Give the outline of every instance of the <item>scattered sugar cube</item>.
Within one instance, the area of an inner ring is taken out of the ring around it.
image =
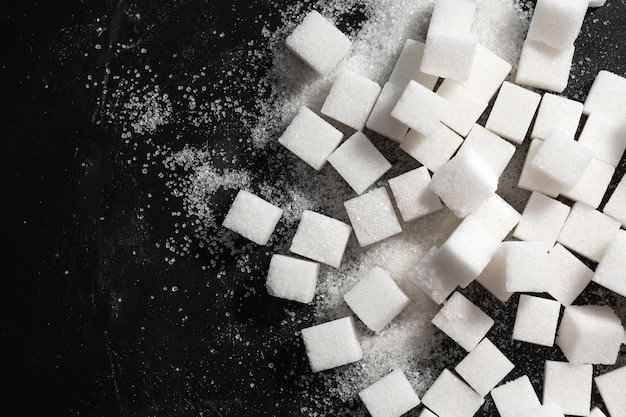
[[[592,158],[591,152],[582,145],[572,139],[558,132],[553,132],[543,143],[531,162],[533,167],[566,187],[573,187],[578,181],[582,174],[589,164]]]
[[[609,306],[585,305],[581,306],[566,306],[560,325],[556,342],[569,362],[576,364],[600,364],[611,365],[616,363],[624,335],[624,329],[619,318]]]
[[[260,245],[266,245],[283,213],[283,210],[277,207],[249,192],[240,190],[234,200],[223,222],[223,226],[240,235]]]
[[[405,173],[388,181],[397,206],[401,214],[403,221],[408,222],[444,208],[438,197],[431,189],[431,177],[427,168],[423,166]]]
[[[542,405],[538,407],[530,408],[521,410],[520,412],[516,414],[516,417],[565,417],[559,406],[550,404],[548,405]]]
[[[588,6],[588,0],[538,0],[534,12],[526,38],[542,42],[556,48],[565,48],[573,44],[579,34]]]
[[[610,119],[599,113],[592,113],[587,119],[579,137],[578,141],[583,145],[592,151],[593,156],[616,167],[619,163],[626,148],[626,126]]]
[[[498,411],[501,417],[516,417],[518,412],[521,410],[540,407],[541,405],[528,376],[525,375],[521,377],[495,388],[490,392]]]
[[[626,409],[626,390],[623,382],[626,380],[626,365],[619,368],[595,377],[594,381],[599,391],[603,401],[611,417],[619,416],[623,416]]]
[[[303,20],[286,39],[286,44],[289,50],[297,56],[316,72],[321,75],[325,75],[329,73],[346,54],[351,44],[350,40],[338,29],[329,21],[316,11],[311,11],[305,16]]]
[[[488,339],[484,338],[455,368],[456,372],[479,394],[484,397],[514,368],[514,364]]]
[[[352,230],[350,226],[340,221],[312,211],[306,210],[302,213],[301,219],[291,244],[290,251],[294,253],[325,264],[338,268],[340,264]]]
[[[376,382],[359,392],[359,396],[363,402],[372,417],[399,417],[420,404],[420,400],[402,371],[401,369],[396,369]]]
[[[477,412],[484,402],[484,399],[460,379],[447,369],[443,371],[423,396],[422,401],[425,406],[441,417],[471,417]]]
[[[493,170],[497,177],[500,177],[513,156],[515,151],[515,146],[502,138],[479,125],[475,124],[459,149],[459,153],[465,152],[467,149],[471,149],[479,155]]]
[[[437,94],[446,99],[449,103],[448,110],[440,121],[465,138],[470,131],[487,107],[488,103],[471,92],[459,83],[450,79],[445,79],[437,90]]]
[[[334,151],[328,158],[328,162],[332,165],[347,183],[360,195],[385,173],[391,168],[391,165],[362,132],[357,131]]]
[[[567,218],[570,211],[570,207],[559,201],[538,192],[533,191],[524,209],[519,223],[514,231],[513,236],[518,239],[528,241],[539,241],[544,242],[550,246],[554,245]]]
[[[477,47],[469,79],[461,82],[463,86],[483,100],[488,102],[493,98],[504,81],[512,69],[512,65],[482,45],[479,44]]]
[[[626,114],[626,78],[602,69],[598,74],[594,81],[584,104],[584,114],[590,115],[593,114],[600,114],[617,122],[623,122],[623,115]]]
[[[343,134],[330,124],[306,107],[302,107],[278,141],[282,145],[312,167],[317,170],[321,169],[329,155],[335,150],[343,138]]]
[[[558,301],[522,294],[519,299],[518,307],[514,326],[512,339],[549,347],[554,345],[555,336],[561,306]]]
[[[505,252],[501,244],[498,250],[489,263],[476,279],[477,282],[491,293],[495,297],[499,300],[504,303],[514,294],[506,290],[505,284],[504,261],[504,256]]]
[[[510,292],[543,292],[548,290],[550,278],[549,271],[549,261],[548,252],[551,246],[545,242],[527,241],[511,241],[509,242],[504,242],[501,247],[504,252],[505,289]]]
[[[478,38],[475,34],[465,31],[454,30],[444,26],[430,25],[428,30],[424,53],[420,69],[424,73],[431,74],[439,77],[452,79],[456,81],[465,81],[469,79],[478,43]]]
[[[575,202],[557,240],[559,243],[573,251],[593,261],[599,262],[609,242],[621,227],[619,222],[604,214],[581,202]]]
[[[406,125],[397,120],[391,116],[391,112],[404,91],[403,89],[391,83],[385,83],[375,105],[372,110],[366,124],[367,128],[372,131],[390,139],[396,142],[401,142],[409,129]]]
[[[408,85],[409,81],[413,80],[432,90],[435,86],[439,77],[424,73],[419,70],[424,52],[424,43],[410,39],[407,39],[391,74],[387,82],[394,84],[403,90]]]
[[[571,305],[578,296],[587,286],[592,279],[594,272],[564,247],[557,243],[552,249],[549,254],[550,272],[550,286],[548,293],[565,306]]]
[[[597,407],[593,407],[590,412],[588,416],[589,417],[608,417]]]
[[[358,361],[362,359],[363,353],[357,334],[353,317],[349,316],[324,323],[307,328],[302,329],[301,333],[311,368],[314,373],[330,369]]]
[[[437,0],[435,4],[430,22],[430,25],[447,27],[447,28],[455,30],[469,32],[471,28],[476,9],[476,3],[472,0]]]
[[[532,165],[532,161],[537,153],[543,145],[543,141],[538,139],[531,140],[531,142],[523,167],[518,183],[519,188],[531,191],[536,191],[551,197],[557,197],[562,189],[562,185],[558,182],[536,169]]]
[[[531,137],[546,140],[555,130],[568,137],[574,137],[578,128],[583,109],[583,104],[579,102],[563,97],[552,94],[546,93],[542,97],[532,131]]]
[[[459,292],[455,292],[442,307],[432,320],[433,324],[467,351],[472,351],[485,336],[494,323],[492,319]]]
[[[626,256],[626,231],[620,229],[615,236],[609,241],[606,250],[599,263],[593,276],[593,281],[625,297],[626,297]]]
[[[527,133],[540,101],[541,97],[539,94],[505,81],[502,85],[488,119],[485,127],[496,134],[517,144],[521,144]]]
[[[352,71],[344,69],[339,72],[327,97],[321,110],[321,113],[350,127],[356,130],[362,130],[365,126],[370,113],[376,102],[382,88],[376,82],[372,81],[365,77]]]
[[[271,259],[266,282],[266,286],[268,293],[272,296],[305,303],[309,303],[313,300],[315,292],[319,270],[319,264],[317,263],[282,255],[274,254]]]
[[[350,290],[344,295],[344,299],[350,308],[369,329],[375,332],[379,332],[389,323],[409,304],[410,300],[397,285],[393,279],[388,275],[386,271],[379,267],[376,267],[371,270]]]
[[[560,93],[564,91],[568,83],[575,49],[574,44],[561,49],[552,47],[542,42],[537,41],[530,39],[526,39],[523,45],[516,74],[515,82],[518,84],[539,88]]]
[[[590,413],[592,380],[593,367],[589,365],[572,364],[567,362],[562,362],[546,360],[545,365],[543,393],[543,405],[557,405],[565,414],[579,416],[586,416]]]
[[[480,156],[470,149],[468,149],[450,160],[434,173],[431,185],[432,189],[453,212],[458,217],[463,218],[478,208],[483,202],[494,194],[497,188],[498,178],[495,173],[490,167]]]
[[[604,213],[609,216],[616,220],[622,224],[625,228],[626,226],[626,176],[621,179],[619,183],[611,195],[603,210]]]
[[[577,182],[573,187],[563,187],[560,194],[570,200],[582,202],[594,208],[598,208],[610,183],[615,171],[614,167],[607,163],[593,157]]]
[[[463,143],[463,138],[441,123],[438,124],[434,131],[428,135],[424,135],[414,130],[410,130],[400,144],[400,148],[423,165],[433,172],[437,170],[446,163]]]
[[[434,261],[438,247],[432,247],[407,274],[405,281],[407,281],[416,286],[433,300],[437,304],[442,304],[445,300],[455,289],[457,285],[455,281],[450,279],[448,275],[444,273],[434,264]]]
[[[483,227],[497,239],[501,242],[518,223],[521,217],[519,213],[499,195],[495,194],[485,201],[471,216],[477,218],[483,223]]]
[[[397,234],[402,231],[386,188],[382,187],[345,202],[343,203],[352,224],[357,239],[361,247],[367,246],[380,241]]]
[[[440,121],[448,109],[448,104],[446,100],[424,86],[411,79],[391,113],[392,117],[420,133],[426,135],[430,135],[437,127]]]

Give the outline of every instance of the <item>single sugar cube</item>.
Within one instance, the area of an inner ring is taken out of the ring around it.
[[[625,297],[626,297],[626,256],[626,231],[620,229],[614,237],[608,243],[606,250],[599,263],[593,276],[593,281]]]
[[[457,282],[453,280],[433,263],[438,249],[437,247],[432,247],[407,274],[405,281],[416,286],[433,300],[438,305],[442,304],[449,295],[454,291],[457,286]]]
[[[615,171],[614,167],[607,163],[593,157],[577,182],[573,187],[563,187],[560,194],[570,200],[582,202],[594,208],[598,208],[610,183]]]
[[[600,114],[607,118],[623,123],[623,118],[626,113],[626,78],[602,69],[597,75],[584,103],[584,114],[590,115],[593,114]]]
[[[621,179],[619,183],[611,195],[603,210],[604,213],[622,224],[625,228],[626,226],[626,176]]]
[[[579,102],[563,97],[552,94],[546,93],[542,96],[537,115],[532,131],[531,137],[546,140],[555,130],[568,137],[574,137],[578,128],[583,109],[583,104]]]
[[[567,362],[562,362],[546,360],[545,365],[543,393],[543,405],[555,405],[559,407],[563,413],[570,415],[581,416],[587,416],[590,411],[593,367],[589,365],[572,364]]]
[[[626,148],[626,125],[625,125],[606,117],[601,113],[592,113],[587,119],[578,140],[581,144],[591,150],[594,157],[606,162],[615,167],[619,164]]]
[[[375,332],[379,332],[389,323],[409,304],[410,300],[402,291],[386,271],[379,267],[376,267],[371,270],[349,291],[344,295],[344,299],[350,308],[369,329]]]
[[[366,128],[396,142],[402,141],[410,127],[392,117],[391,113],[397,102],[403,93],[403,89],[391,83],[386,83],[383,88],[371,112],[366,124]]]
[[[555,48],[543,43],[530,39],[526,39],[523,45],[517,70],[515,81],[517,84],[539,88],[560,93],[564,91],[567,86],[575,49],[574,44],[563,48]]]
[[[463,86],[483,100],[488,102],[493,98],[504,81],[510,72],[512,67],[511,64],[506,61],[482,45],[478,44],[469,79],[461,82]]]
[[[441,417],[471,417],[477,412],[484,402],[484,399],[460,379],[447,369],[443,371],[423,396],[422,401],[425,406]]]
[[[344,69],[339,72],[327,97],[321,110],[321,113],[350,127],[356,130],[362,130],[365,126],[368,118],[374,106],[381,91],[381,87],[376,82],[372,81],[365,77],[352,71]]]
[[[430,25],[428,31],[420,71],[440,77],[452,79],[458,81],[464,81],[469,79],[478,43],[478,38],[475,34],[465,31],[451,29],[445,26]]]
[[[419,218],[444,208],[437,195],[431,190],[431,177],[427,168],[423,166],[405,173],[388,181],[397,206],[401,214],[403,221],[408,222]]]
[[[528,376],[525,375],[495,388],[490,392],[498,411],[501,417],[516,417],[518,412],[521,410],[540,407],[540,402]]]
[[[495,194],[488,199],[471,215],[479,220],[483,223],[483,227],[493,235],[496,239],[503,240],[516,225],[520,221],[521,215],[499,195]]]
[[[434,131],[428,135],[424,135],[414,130],[410,130],[406,135],[400,144],[400,148],[431,171],[435,172],[451,158],[463,142],[463,138],[441,123],[438,124]]]
[[[437,127],[440,121],[448,110],[448,104],[446,100],[432,91],[411,79],[391,113],[392,117],[420,133],[426,135],[430,135]]]
[[[533,167],[566,187],[574,187],[591,161],[592,157],[591,152],[578,142],[558,132],[553,132],[543,143],[531,162]]]
[[[543,145],[543,140],[537,139],[531,140],[531,142],[523,167],[518,183],[519,188],[531,191],[536,191],[551,197],[557,197],[562,189],[562,185],[558,182],[533,167],[532,161],[537,153]]]
[[[595,377],[594,381],[599,391],[603,401],[611,417],[619,416],[623,416],[626,409],[626,391],[624,386],[624,382],[626,379],[626,365]]]
[[[549,274],[549,261],[548,252],[551,246],[545,242],[523,241],[511,241],[502,243],[502,248],[504,255],[505,289],[510,292],[545,292],[549,287],[549,281],[551,278]]]
[[[363,402],[372,417],[398,417],[419,405],[420,400],[401,369],[396,369],[376,382],[359,392],[359,396]]]
[[[342,177],[352,188],[356,193],[361,194],[385,173],[391,168],[391,165],[362,132],[357,131],[334,151],[328,158],[328,162],[333,166]]]
[[[459,292],[455,292],[435,316],[432,320],[433,324],[467,351],[472,351],[485,336],[494,323],[492,319],[475,305],[461,294]]]
[[[472,0],[437,0],[435,4],[430,22],[430,25],[447,27],[447,28],[455,30],[469,32],[471,28],[476,9],[476,3]]]
[[[397,234],[402,231],[386,188],[382,187],[345,202],[343,203],[352,224],[357,239],[361,247],[367,246],[385,239]]]
[[[316,72],[321,75],[325,75],[329,73],[346,54],[350,47],[351,41],[333,24],[316,11],[311,11],[305,16],[303,20],[286,39],[286,44],[288,49],[297,56]]]
[[[283,210],[277,207],[249,192],[240,190],[234,200],[223,222],[223,226],[260,245],[266,245],[283,213]]]
[[[319,263],[304,260],[282,255],[274,254],[271,259],[266,282],[266,287],[269,294],[275,297],[282,298],[303,303],[310,303],[314,297],[319,271]]]
[[[514,364],[488,339],[484,338],[455,368],[456,372],[479,394],[484,397],[514,368]]]
[[[557,243],[552,249],[549,254],[550,272],[550,285],[548,293],[565,306],[571,305],[578,296],[587,286],[592,279],[594,272],[575,256],[564,247]]]
[[[309,362],[313,373],[330,369],[341,366],[361,360],[363,356],[363,352],[358,337],[353,318],[349,316],[324,323],[307,328],[302,329],[301,333]]]
[[[505,276],[504,249],[501,244],[498,250],[489,263],[476,279],[477,282],[491,293],[495,297],[503,303],[507,302],[514,292],[507,291],[505,285]]]
[[[290,251],[294,253],[325,264],[338,268],[340,264],[352,230],[350,226],[340,221],[312,211],[306,210],[302,213],[301,219],[291,244]]]
[[[518,239],[528,241],[539,241],[544,242],[550,246],[554,245],[568,216],[570,211],[570,207],[559,201],[549,197],[541,193],[534,191],[528,200],[519,223],[514,231],[513,236]]]
[[[465,152],[467,149],[471,149],[479,155],[493,170],[497,177],[500,177],[513,156],[515,151],[515,146],[502,138],[479,125],[475,124],[459,149],[459,153]]]
[[[587,9],[589,0],[538,0],[533,14],[526,38],[542,42],[556,48],[565,48],[573,44],[579,34]]]
[[[329,155],[335,150],[343,138],[343,134],[338,130],[319,116],[304,106],[294,118],[278,141],[282,145],[312,167],[317,170],[321,169]]]
[[[609,242],[620,228],[620,223],[608,216],[581,202],[575,202],[557,240],[562,245],[579,254],[593,261],[599,262],[602,257]]]
[[[515,340],[551,347],[554,343],[561,305],[558,301],[522,294],[519,299],[518,307],[512,337]]]
[[[419,70],[424,52],[424,43],[410,39],[407,39],[390,76],[388,82],[397,86],[402,89],[406,88],[410,80],[413,80],[432,90],[435,86],[439,77],[424,73]]]
[[[542,96],[536,93],[506,81],[502,85],[488,119],[485,127],[496,134],[517,144],[521,144],[524,139],[532,121]]]
[[[440,121],[446,125],[463,137],[467,136],[470,131],[487,107],[488,103],[471,92],[458,82],[446,78],[437,90],[437,94],[446,99],[449,103],[448,110]]]
[[[569,362],[576,364],[597,364],[612,365],[616,363],[624,336],[624,329],[619,318],[609,306],[585,305],[581,306],[566,306],[560,325],[556,342]]]

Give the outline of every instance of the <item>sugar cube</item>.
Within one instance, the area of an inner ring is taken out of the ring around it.
[[[476,50],[469,79],[461,82],[463,86],[483,100],[489,102],[494,96],[512,69],[512,65],[482,45],[478,44]]]
[[[479,155],[493,170],[497,177],[499,178],[515,153],[515,146],[502,138],[479,125],[475,124],[459,149],[459,153],[465,152],[467,149],[471,149]]]
[[[589,417],[608,417],[597,407],[593,407],[590,412],[588,416]]]
[[[539,88],[560,93],[564,91],[568,83],[575,49],[574,44],[563,48],[555,48],[542,42],[530,39],[526,39],[523,45],[516,74],[515,82],[518,84]]]
[[[316,11],[311,11],[305,16],[303,20],[286,39],[286,44],[289,50],[290,50],[316,72],[321,75],[325,75],[329,73],[346,54],[350,47],[351,41],[333,24]]]
[[[551,246],[545,242],[525,241],[512,241],[508,242],[504,242],[501,246],[504,253],[504,263],[505,289],[510,292],[545,292],[549,287],[550,276],[549,273],[549,261],[548,252]]]
[[[615,168],[611,165],[598,159],[592,157],[591,161],[580,177],[576,184],[572,187],[563,187],[560,194],[570,200],[582,202],[594,208],[598,208],[615,172]]]
[[[599,113],[605,117],[621,123],[623,122],[623,115],[626,114],[626,78],[602,69],[597,75],[588,94],[584,104],[584,114],[589,115]]]
[[[483,227],[497,239],[501,242],[517,224],[522,216],[499,195],[495,194],[485,201],[471,216],[476,218],[483,223]]]
[[[578,140],[581,144],[590,149],[594,157],[606,162],[615,167],[618,165],[626,148],[626,126],[606,117],[601,113],[596,112],[590,115],[587,119],[581,132]]]
[[[525,409],[540,407],[540,402],[527,375],[525,375],[495,388],[490,392],[498,411],[501,417],[516,417],[518,412]]]
[[[445,26],[431,25],[428,30],[423,57],[420,68],[422,72],[444,78],[448,78],[458,81],[464,81],[469,79],[478,43],[478,39],[476,35],[470,32],[451,29]]]
[[[275,206],[251,193],[241,189],[236,196],[223,222],[223,226],[260,245],[266,245],[283,213],[283,210]]]
[[[407,274],[407,276],[405,280],[416,286],[432,299],[437,304],[442,304],[449,295],[455,290],[457,283],[437,267],[434,263],[435,256],[438,249],[437,247],[432,247]]]
[[[361,194],[385,173],[391,168],[391,165],[362,132],[357,131],[334,151],[328,158],[328,161],[352,188],[356,193]]]
[[[278,140],[278,142],[305,162],[312,167],[317,170],[321,169],[329,155],[334,151],[343,138],[343,134],[338,130],[319,116],[306,107],[302,107],[285,131]]]
[[[571,305],[578,296],[587,286],[592,279],[594,272],[564,247],[557,243],[552,249],[549,254],[550,274],[550,286],[548,293],[565,306]]]
[[[362,359],[363,353],[357,334],[353,317],[350,316],[338,319],[303,329],[301,332],[307,355],[313,373],[330,369],[358,361]]]
[[[441,119],[442,122],[463,137],[467,136],[474,125],[487,107],[488,103],[471,92],[459,83],[450,79],[445,79],[437,90],[437,94],[446,99],[449,103],[448,110]]]
[[[401,369],[396,369],[358,393],[363,402],[372,417],[398,417],[419,405],[420,400]]]
[[[349,70],[345,69],[339,72],[327,97],[321,109],[321,113],[350,127],[356,130],[362,130],[365,126],[370,113],[376,102],[382,88],[375,82],[361,75]]]
[[[361,247],[367,246],[380,241],[397,234],[402,231],[386,188],[382,187],[345,202],[343,203],[352,224],[357,239]]]
[[[448,104],[446,100],[424,86],[411,79],[391,113],[392,117],[420,133],[426,135],[430,135],[437,127],[440,121],[448,110]]]
[[[558,132],[552,132],[548,138],[544,142],[530,163],[534,168],[558,182],[566,187],[574,187],[591,161],[592,157],[591,152],[578,142]]]
[[[476,3],[472,0],[437,0],[435,4],[430,22],[430,25],[437,26],[441,26],[460,31],[470,32],[476,9]]]
[[[413,80],[432,90],[435,86],[439,77],[424,73],[419,70],[424,52],[424,43],[410,39],[407,39],[391,74],[388,80],[388,82],[397,86],[402,89],[406,88],[410,80]]]
[[[477,282],[491,293],[495,297],[499,300],[504,303],[514,294],[506,290],[505,284],[504,261],[504,256],[505,252],[501,244],[498,250],[489,263],[476,279]]]
[[[593,369],[591,365],[572,364],[567,362],[563,362],[546,360],[545,365],[543,393],[543,405],[549,404],[558,406],[564,414],[579,416],[587,416],[590,411],[592,380]]]
[[[624,383],[626,379],[626,365],[595,377],[594,381],[599,391],[603,401],[611,417],[622,416],[624,415],[626,408],[626,389]]]
[[[604,213],[622,224],[625,228],[626,226],[626,176],[621,179],[619,183],[611,195],[603,210]]]
[[[291,244],[290,251],[294,253],[325,264],[338,268],[340,264],[352,230],[350,226],[338,220],[332,218],[306,209],[302,214],[301,219]]]
[[[623,254],[626,254],[626,231],[620,229],[616,235],[610,240],[605,251],[597,267],[593,276],[593,281],[625,297],[626,297],[626,259]]]
[[[505,81],[502,85],[488,119],[485,127],[496,134],[506,139],[518,144],[522,143],[527,133],[540,101],[541,95],[511,83]]]
[[[578,128],[579,122],[582,115],[583,107],[582,103],[563,97],[552,94],[546,93],[542,97],[532,131],[531,137],[546,140],[554,130],[568,137],[574,137]]]
[[[447,369],[443,371],[423,396],[422,403],[426,406],[440,417],[472,417],[478,410],[484,402],[484,399],[460,379]]]
[[[554,343],[561,305],[558,301],[522,294],[519,299],[518,307],[512,337],[515,340],[551,347]]]
[[[484,338],[455,368],[458,374],[479,394],[484,397],[514,368],[514,364],[488,339]]]
[[[272,296],[305,303],[309,303],[313,300],[315,292],[319,270],[319,264],[317,263],[282,255],[274,254],[271,259],[266,282],[266,286],[268,293]]]
[[[527,202],[519,222],[512,236],[521,240],[530,241],[539,241],[544,242],[550,246],[554,245],[567,218],[570,211],[570,207],[559,201],[549,197],[541,193],[534,191]]]
[[[543,145],[543,140],[535,139],[531,141],[531,142],[523,167],[518,183],[519,188],[531,191],[536,191],[551,197],[557,197],[562,189],[562,185],[558,182],[536,169],[532,165],[532,161],[537,153]]]
[[[391,83],[386,83],[383,87],[381,92],[371,112],[366,124],[367,128],[372,131],[390,139],[396,142],[400,142],[405,136],[409,128],[404,124],[392,117],[391,113],[397,102],[403,93],[403,89]]]
[[[414,130],[410,130],[399,145],[401,149],[433,172],[436,171],[449,160],[463,142],[463,138],[441,123],[438,124],[434,131],[428,135],[424,135]]]
[[[427,168],[423,166],[405,173],[397,177],[391,178],[388,182],[397,206],[401,214],[403,221],[408,222],[444,208],[438,197],[431,189],[431,177]]]
[[[527,38],[545,43],[555,48],[565,48],[573,44],[579,33],[588,7],[588,0],[538,0],[534,12],[528,31]]]

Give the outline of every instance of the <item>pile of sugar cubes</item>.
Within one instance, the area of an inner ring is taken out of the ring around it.
[[[396,417],[423,403],[422,416],[457,417],[474,416],[490,393],[501,417],[560,416],[605,416],[590,400],[594,382],[611,417],[626,417],[626,366],[593,377],[593,365],[614,365],[625,337],[624,327],[610,306],[572,305],[591,280],[626,298],[626,199],[626,180],[622,179],[601,212],[599,206],[626,147],[626,79],[606,71],[599,72],[584,104],[548,92],[541,94],[524,86],[561,93],[567,85],[576,40],[588,6],[602,6],[602,0],[538,0],[522,52],[514,84],[506,80],[513,66],[480,44],[471,28],[476,6],[473,0],[437,0],[425,41],[407,40],[387,82],[383,86],[355,72],[336,68],[351,46],[349,38],[315,10],[306,15],[286,41],[287,47],[321,76],[335,74],[333,84],[319,114],[303,106],[277,142],[316,171],[328,161],[357,195],[344,203],[350,225],[312,210],[303,212],[289,250],[299,257],[276,254],[271,259],[266,284],[269,295],[308,304],[314,299],[320,263],[339,269],[352,232],[362,248],[402,233],[402,222],[410,222],[448,206],[458,223],[439,247],[432,247],[399,283],[379,266],[368,271],[343,297],[355,316],[373,332],[381,332],[411,301],[411,294],[420,290],[442,307],[431,322],[468,353],[454,369],[445,369],[420,399],[400,368],[396,369],[358,394],[373,417]],[[558,345],[568,362],[546,360],[541,402],[527,376],[500,384],[515,366],[486,335],[495,321],[458,291],[475,280],[503,304],[515,293],[521,293],[511,337],[515,340],[547,347]],[[312,372],[319,372],[358,361],[364,357],[353,315],[301,330]],[[248,192],[240,191],[222,225],[261,245],[266,245],[283,213],[281,209]],[[527,137],[532,139],[517,187],[533,192],[521,214],[496,193],[499,179],[517,148]],[[373,132],[394,141],[423,166],[388,180],[388,187],[371,188],[392,166],[363,132]],[[331,123],[338,123],[355,130],[348,139]],[[476,123],[493,102],[485,127]],[[588,116],[581,133],[575,137],[582,114]],[[579,258],[598,263],[594,272]]]

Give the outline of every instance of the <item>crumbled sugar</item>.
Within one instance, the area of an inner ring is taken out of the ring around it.
[[[266,282],[266,287],[269,294],[273,296],[303,303],[309,303],[313,300],[317,283],[317,279],[319,272],[319,264],[317,263],[282,255],[274,254],[271,259]]]
[[[389,77],[388,82],[395,85],[403,90],[408,85],[409,81],[413,80],[421,84],[432,91],[435,86],[439,77],[424,73],[419,70],[421,64],[425,43],[411,39],[407,39],[394,67],[393,71]]]
[[[441,123],[439,123],[432,133],[428,135],[424,135],[414,130],[410,129],[400,144],[401,149],[426,167],[431,171],[435,172],[451,158],[463,142],[463,138]]]
[[[550,135],[544,142],[530,163],[534,168],[558,182],[565,187],[571,187],[575,186],[584,171],[590,163],[592,158],[591,152],[581,144],[558,131],[554,131]]]
[[[500,89],[493,107],[486,123],[485,127],[496,134],[517,144],[521,144],[525,137],[528,131],[540,101],[541,97],[539,94],[505,81]]]
[[[291,243],[290,251],[294,253],[337,268],[340,266],[346,246],[352,230],[350,226],[336,219],[306,209],[302,214],[300,222]]]
[[[517,184],[519,188],[530,191],[536,191],[551,197],[557,197],[562,189],[562,185],[560,183],[533,167],[532,162],[534,158],[542,146],[543,145],[543,141],[539,139],[533,139],[531,142],[523,167],[522,171]]]
[[[463,142],[459,150],[459,154],[466,151],[467,149],[471,149],[479,155],[493,170],[497,177],[500,177],[512,158],[515,152],[515,146],[502,138],[479,125],[475,124]]]
[[[520,412],[516,414],[516,417],[565,417],[559,406],[554,405],[550,404],[545,404],[540,406],[521,410]]]
[[[390,83],[385,83],[375,105],[372,110],[366,124],[367,129],[386,137],[396,142],[401,142],[410,128],[391,116],[392,111],[403,92],[404,89]]]
[[[605,70],[601,70],[596,77],[589,91],[584,104],[584,114],[588,115],[595,114],[599,114],[617,122],[623,122],[623,116],[626,112],[626,78]]]
[[[223,226],[260,245],[266,245],[275,229],[283,213],[283,210],[260,198],[242,189],[235,198],[223,222]]]
[[[463,137],[467,136],[470,131],[487,107],[488,103],[471,92],[459,83],[450,79],[445,79],[437,90],[437,94],[446,99],[449,104],[448,109],[440,121],[449,127]]]
[[[472,417],[484,402],[484,399],[460,379],[447,369],[443,371],[424,395],[422,399],[423,404],[430,409],[440,417]]]
[[[593,157],[589,164],[580,177],[576,184],[572,187],[563,187],[560,194],[570,200],[582,202],[594,208],[598,208],[615,172],[615,168],[609,164]]]
[[[430,25],[428,31],[422,61],[420,68],[422,72],[444,78],[451,79],[457,81],[465,81],[469,79],[478,43],[478,37],[474,33],[452,29],[445,26]]]
[[[613,191],[603,210],[604,213],[609,216],[616,220],[622,224],[622,226],[626,227],[626,180],[624,176],[620,181],[616,188]]]
[[[374,183],[391,168],[391,165],[362,132],[357,131],[343,143],[328,157],[328,161],[357,194],[361,194]]]
[[[412,80],[411,79],[391,113],[391,116],[419,133],[430,136],[437,127],[442,118],[448,110],[448,104],[446,100],[424,86]]]
[[[520,410],[532,408],[536,408],[541,406],[540,402],[528,376],[525,375],[495,388],[490,392],[498,411],[501,417],[516,417]]]
[[[360,196],[347,201],[344,204],[346,210],[361,248],[383,240],[403,231],[399,223],[389,195],[385,187],[381,187]]]
[[[587,9],[589,0],[538,0],[530,25],[527,36],[530,39],[542,42],[556,48],[565,48],[573,44],[579,34]]]
[[[511,71],[512,65],[480,43],[477,47],[469,79],[461,82],[462,85],[481,99],[488,102],[493,98]]]
[[[626,259],[623,254],[626,254],[626,231],[620,229],[614,237],[609,242],[605,252],[600,260],[593,276],[593,281],[625,297],[626,297]]]
[[[509,242],[504,242],[501,247],[504,253],[504,263],[505,289],[510,292],[546,292],[550,287],[549,263],[548,252],[551,246],[545,242],[529,241],[511,241]]]
[[[455,371],[480,395],[484,397],[514,368],[514,364],[492,343],[489,339],[485,338],[455,367]]]
[[[528,241],[539,241],[544,242],[550,246],[554,245],[568,216],[570,211],[570,207],[559,201],[538,192],[534,191],[528,200],[523,212],[519,223],[514,231],[513,236],[518,239]]]
[[[564,414],[579,416],[587,416],[590,411],[591,399],[592,377],[593,369],[591,365],[581,365],[555,361],[546,360],[545,367],[543,393],[542,401],[544,405],[554,405],[559,407]]]
[[[591,410],[588,416],[589,417],[607,417],[599,408],[594,406]]]
[[[558,242],[552,249],[549,254],[550,272],[550,286],[548,293],[563,305],[567,306],[571,305],[587,286],[592,279],[594,272]]]
[[[416,286],[433,300],[438,305],[442,304],[449,295],[455,290],[457,283],[451,279],[437,267],[434,263],[435,256],[437,251],[437,247],[432,247],[407,274],[406,278],[403,282],[404,286]]]
[[[554,130],[568,137],[574,137],[578,128],[583,109],[583,104],[574,100],[548,93],[545,93],[542,97],[530,137],[544,140],[548,138]]]
[[[302,329],[301,333],[312,372],[318,372],[349,364],[360,360],[363,356],[363,351],[360,345],[354,321],[352,317],[348,316],[343,318],[330,321],[325,323]]]
[[[603,114],[597,112],[590,115],[587,119],[581,132],[578,140],[581,144],[590,149],[594,157],[610,164],[615,167],[618,165],[626,148],[626,126],[604,116]]]
[[[624,410],[626,410],[626,396],[623,382],[626,380],[626,365],[595,377],[594,381],[599,391],[603,401],[611,417],[624,415]]]
[[[558,301],[522,294],[519,299],[518,307],[512,337],[515,340],[551,347],[554,343],[561,305]]]
[[[359,392],[359,396],[364,403],[367,409],[372,417],[398,417],[419,405],[420,400],[401,369],[396,369],[373,384]]]
[[[529,39],[524,42],[517,70],[515,81],[518,84],[542,89],[560,93],[564,91],[567,86],[569,80],[572,63],[575,51],[575,47],[571,45],[562,49],[549,46],[544,43]]]
[[[501,244],[497,251],[489,263],[479,275],[476,279],[476,281],[491,293],[495,297],[503,303],[507,302],[514,293],[507,291],[505,286],[504,251]]]
[[[469,32],[471,28],[477,6],[474,0],[436,0],[430,23],[430,25],[447,27],[447,28],[455,30]]]
[[[431,177],[426,167],[420,167],[393,178],[389,179],[388,183],[399,211],[404,222],[409,222],[444,208],[437,195],[431,190]]]

